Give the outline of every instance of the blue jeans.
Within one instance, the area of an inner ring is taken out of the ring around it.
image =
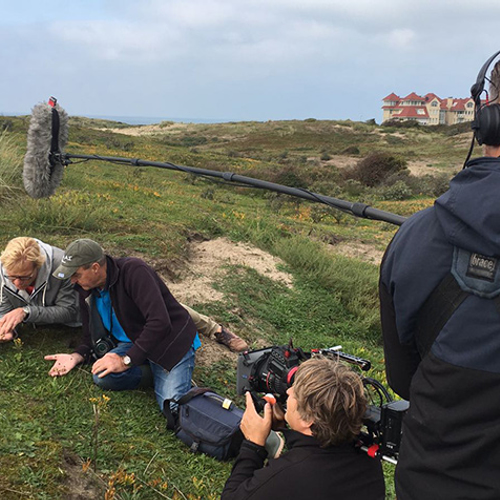
[[[111,390],[115,391],[136,389],[140,386],[144,376],[144,369],[148,364],[153,376],[155,395],[161,410],[163,410],[164,400],[177,401],[186,393],[190,390],[192,374],[194,368],[195,356],[195,350],[191,347],[182,359],[169,371],[149,360],[146,365],[142,367],[132,365],[132,367],[125,371],[120,373],[111,373],[102,378],[98,378],[97,374],[93,376],[94,383],[104,390]],[[110,351],[123,357],[132,346],[132,343],[120,342],[116,348]],[[170,407],[172,411],[177,411],[177,405],[171,402]]]

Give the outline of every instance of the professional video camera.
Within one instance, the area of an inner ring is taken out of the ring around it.
[[[286,390],[293,385],[295,374],[301,362],[317,355],[327,356],[336,359],[358,366],[361,370],[366,371],[372,367],[370,361],[339,351],[341,346],[324,349],[315,349],[308,353],[299,348],[294,348],[291,340],[287,346],[275,346],[258,350],[245,352],[239,355],[237,371],[237,388],[238,394],[243,394],[247,391],[251,391],[255,400],[256,393],[273,393],[277,399],[282,405],[286,403]],[[362,377],[370,401],[364,419],[364,428],[359,437],[358,446],[372,457],[378,457],[396,465],[401,440],[402,420],[409,406],[409,402],[402,400],[394,401],[384,386],[372,378]]]

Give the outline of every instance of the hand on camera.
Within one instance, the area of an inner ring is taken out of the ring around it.
[[[271,405],[267,402],[264,408],[264,413],[263,418],[257,413],[250,392],[246,392],[246,409],[241,422],[240,428],[246,439],[260,446],[264,446],[265,442],[271,431],[272,419],[272,412]]]

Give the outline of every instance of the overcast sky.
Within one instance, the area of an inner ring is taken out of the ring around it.
[[[29,113],[33,105],[54,95],[70,115],[133,116],[219,120],[339,119],[366,120],[372,118],[382,121],[381,99],[392,92],[404,96],[414,91],[421,95],[431,91],[442,97],[466,97],[483,62],[500,48],[499,28],[500,0],[116,0],[0,0],[0,113]]]

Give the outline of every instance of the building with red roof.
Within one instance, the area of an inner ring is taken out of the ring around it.
[[[390,120],[408,121],[409,120],[416,121],[422,125],[432,125],[445,124],[450,125],[473,120],[474,114],[474,102],[472,98],[448,98],[442,99],[433,93],[427,93],[424,97],[420,96],[413,91],[405,97],[400,97],[393,92],[383,99],[383,122]]]

